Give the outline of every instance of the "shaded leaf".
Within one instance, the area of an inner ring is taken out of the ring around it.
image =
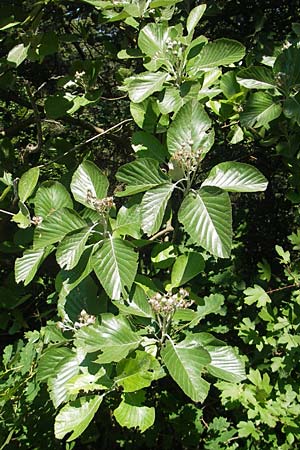
[[[241,125],[247,127],[251,127],[258,128],[256,127],[266,126],[270,122],[280,116],[282,109],[280,103],[275,103],[273,97],[265,93],[261,92],[258,92],[251,95],[245,106],[244,111],[240,115]]]
[[[34,190],[38,181],[40,171],[38,167],[35,167],[30,169],[22,175],[19,181],[18,186],[18,192],[19,198],[21,202],[24,202],[30,197]]]
[[[201,254],[196,252],[190,252],[179,256],[176,260],[173,266],[171,274],[171,283],[172,287],[178,287],[186,283],[197,275],[204,270],[205,264],[204,260]]]

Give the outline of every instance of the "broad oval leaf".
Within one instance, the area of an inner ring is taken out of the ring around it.
[[[184,148],[190,148],[192,152],[201,150],[201,154],[205,155],[211,147],[213,143],[213,139],[209,130],[211,126],[211,121],[201,104],[194,99],[183,106],[178,112],[168,130],[167,137],[168,152],[173,155]]]
[[[98,356],[97,362],[104,364],[112,362],[118,362],[127,356],[129,352],[136,349],[139,345],[141,341],[141,337],[137,333],[133,332],[127,320],[124,316],[114,316],[111,314],[103,314],[101,317],[101,325],[94,325],[83,327],[76,332],[76,337],[75,344],[78,348],[82,348],[87,352],[91,352],[102,351]]]
[[[229,194],[218,188],[206,186],[194,193],[190,193],[184,200],[179,210],[178,216],[179,220],[184,226],[185,231],[190,235],[194,242],[200,245],[214,255],[219,257],[226,258],[230,256],[232,237],[232,221],[231,204]]]
[[[142,214],[142,228],[145,233],[149,236],[154,234],[160,229],[166,208],[168,202],[174,189],[174,185],[169,183],[167,184],[163,184],[152,189],[146,192],[143,197],[141,210]]]
[[[93,257],[93,262],[94,270],[98,278],[109,297],[114,300],[119,300],[122,294],[126,295],[126,287],[129,293],[137,271],[137,262],[138,256],[129,243],[121,239],[109,237],[104,243],[101,248],[97,251]]]
[[[73,208],[73,203],[70,195],[66,188],[60,183],[56,181],[46,181],[40,185],[33,200],[35,208],[35,215],[44,218],[55,211],[65,207],[69,208]]]
[[[185,340],[177,344],[172,340],[168,340],[166,344],[162,349],[161,354],[163,360],[171,376],[184,392],[188,396],[195,402],[203,402],[207,396],[209,388],[209,383],[202,378],[201,375],[204,369],[211,361],[209,354],[203,347],[193,340],[192,336],[185,339]]]
[[[74,440],[81,435],[91,422],[101,403],[104,396],[96,395],[79,397],[78,399],[64,406],[60,411],[56,417],[54,426],[55,436],[58,439],[63,439],[67,433],[72,432],[71,436],[67,440],[67,442]]]
[[[84,161],[77,169],[73,174],[72,181],[70,187],[75,200],[89,208],[96,209],[93,204],[89,199],[89,197],[97,199],[103,199],[107,194],[108,185],[109,185],[107,177],[105,176],[95,164],[89,161]]]
[[[154,422],[155,418],[155,411],[154,407],[143,406],[141,402],[141,391],[137,391],[136,393],[126,393],[123,398],[119,406],[114,411],[114,415],[117,421],[122,427],[133,428],[138,428],[142,433],[152,426]]]
[[[152,381],[157,380],[165,376],[165,373],[156,358],[144,351],[136,350],[133,355],[119,362],[116,368],[117,375],[114,379],[114,381],[118,386],[122,386],[125,392],[134,392],[149,386],[151,385]]]
[[[168,76],[168,73],[160,71],[156,72],[144,72],[140,74],[133,77],[127,78],[124,83],[124,90],[128,91],[128,94],[131,101],[135,103],[140,103],[155,92],[161,91],[166,80]]]
[[[35,275],[39,267],[45,258],[50,254],[53,249],[52,247],[48,248],[43,248],[36,250],[32,249],[26,250],[21,258],[17,258],[15,262],[15,278],[17,283],[23,281],[25,286],[31,282]]]
[[[56,253],[56,257],[57,261],[61,268],[68,270],[73,269],[78,263],[82,254],[84,253],[86,243],[89,237],[91,231],[91,227],[84,227],[86,228],[72,232],[63,238],[62,242],[58,245]]]
[[[206,9],[206,4],[202,4],[202,5],[197,6],[191,10],[187,19],[187,23],[186,25],[189,37],[190,36],[191,37],[195,28],[203,15]]]
[[[121,182],[127,185],[125,191],[117,193],[117,196],[124,197],[122,196],[132,195],[141,192],[143,192],[162,184],[168,182],[168,177],[163,173],[159,167],[159,162],[153,159],[147,158],[142,158],[135,161],[126,164],[122,166],[116,174],[116,178]]]
[[[196,252],[190,252],[179,256],[176,260],[172,269],[171,278],[171,283],[172,287],[178,287],[186,283],[193,278],[203,271],[205,266],[205,262],[201,254]]]
[[[147,55],[151,57],[155,55],[163,59],[165,50],[165,43],[168,37],[168,26],[164,23],[150,23],[143,27],[139,34],[138,41],[138,45],[141,50]]]
[[[219,66],[228,65],[240,61],[244,57],[245,53],[245,48],[242,44],[237,41],[224,38],[223,39],[219,39],[209,43],[203,47],[199,54],[194,57],[195,58],[190,59],[187,65],[187,68],[191,75],[195,75],[199,70],[218,67]]]
[[[63,208],[56,211],[45,219],[40,225],[36,227],[34,234],[33,248],[38,249],[42,248],[60,241],[69,233],[76,230],[83,228],[87,223],[73,210],[68,208]]]
[[[266,179],[258,169],[250,165],[237,162],[225,162],[219,164],[212,169],[207,179],[202,184],[202,186],[213,186],[218,187],[226,191],[235,192],[254,192],[266,190],[268,183]]]
[[[256,127],[266,126],[270,122],[280,116],[282,109],[281,105],[279,103],[275,103],[273,97],[265,93],[261,92],[258,92],[251,95],[244,108],[244,111],[240,115],[241,125],[247,127],[251,127],[258,128]]]
[[[7,61],[14,64],[17,68],[27,57],[28,53],[30,46],[30,45],[25,46],[23,43],[17,45],[10,50],[7,57]]]
[[[239,84],[249,89],[272,89],[276,88],[276,83],[271,69],[267,67],[261,66],[254,66],[242,70],[238,72],[237,76],[237,80]]]
[[[34,190],[38,181],[40,171],[38,167],[35,167],[30,169],[22,175],[19,181],[18,188],[18,192],[19,198],[21,202],[24,202],[30,197]]]
[[[211,361],[207,368],[210,373],[216,377],[231,382],[236,383],[241,381],[246,378],[244,363],[233,348],[225,344],[225,342],[219,340],[209,333],[195,333],[193,336],[195,340],[207,350],[211,358]]]

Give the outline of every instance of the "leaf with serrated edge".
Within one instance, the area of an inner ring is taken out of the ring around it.
[[[211,131],[209,131],[211,126],[211,121],[201,104],[197,100],[192,100],[185,104],[178,112],[175,118],[169,128],[167,134],[167,140],[168,150],[172,155],[184,148],[190,148],[193,153],[201,149],[201,154],[205,155],[213,143],[211,136]]]
[[[33,200],[35,208],[34,208],[36,216],[40,216],[43,218],[57,210],[64,208],[64,207],[73,208],[73,203],[70,195],[66,188],[60,183],[56,181],[46,181],[40,185]]]
[[[149,236],[157,232],[160,228],[164,215],[167,204],[169,200],[174,189],[174,185],[169,183],[161,185],[146,192],[143,197],[142,204],[142,228],[145,233]]]
[[[146,191],[159,185],[167,182],[168,180],[167,176],[163,173],[159,167],[158,161],[148,158],[142,158],[133,162],[123,165],[116,174],[116,178],[121,182],[127,185],[125,191],[115,194],[118,196],[123,196],[130,195]]]
[[[122,293],[126,293],[126,289],[130,290],[136,274],[137,268],[137,260],[138,256],[129,243],[121,239],[109,237],[105,241],[100,249],[93,255],[93,262],[94,270],[103,287],[110,298],[116,300],[120,299]]]
[[[74,440],[81,435],[91,422],[101,403],[104,396],[96,396],[91,396],[81,397],[73,402],[71,402],[62,408],[56,417],[54,429],[55,431],[55,437],[62,440],[67,433],[72,432],[71,436],[67,440],[67,442]]]
[[[214,186],[230,192],[253,192],[266,190],[268,182],[258,169],[250,165],[237,162],[226,162],[219,164],[212,169],[208,177],[202,184],[202,186]]]
[[[88,192],[91,197],[98,199],[106,198],[109,183],[107,178],[93,162],[88,161],[84,161],[77,169],[74,173],[71,183],[70,187],[75,200],[89,208],[95,209],[92,203],[88,201]]]
[[[68,208],[64,208],[56,211],[45,219],[40,225],[36,227],[34,234],[33,248],[38,249],[42,248],[60,241],[69,233],[76,230],[81,229],[86,226],[86,222],[73,210]]]
[[[50,254],[53,249],[52,247],[44,248],[36,250],[32,249],[25,250],[24,254],[21,258],[17,258],[15,262],[15,278],[17,283],[23,281],[25,286],[31,282],[35,275],[39,267],[45,258]]]
[[[114,415],[117,421],[122,427],[133,428],[139,428],[142,433],[152,426],[154,422],[155,418],[155,411],[154,407],[149,407],[143,406],[137,397],[141,391],[137,391],[137,393],[129,393],[125,394],[119,406],[114,411]]]
[[[21,202],[24,202],[31,196],[38,181],[40,170],[38,167],[35,167],[30,169],[22,175],[19,181],[18,188],[18,192],[19,198]]]
[[[91,231],[91,227],[86,227],[78,231],[77,230],[65,236],[61,243],[57,246],[56,257],[57,261],[61,268],[68,270],[73,269],[78,263],[82,254],[85,249],[85,246],[88,239]]]
[[[122,316],[114,316],[108,313],[101,316],[102,320],[100,325],[95,324],[87,327],[83,327],[76,332],[75,345],[90,353],[101,350],[102,353],[98,355],[97,362],[104,364],[109,363],[114,361],[117,362],[126,357],[130,351],[135,350],[139,345],[141,338],[137,333],[133,332],[126,318]]]
[[[212,361],[207,351],[195,341],[194,342],[192,336],[185,339],[185,340],[177,344],[172,340],[168,340],[161,352],[162,358],[171,376],[189,398],[196,402],[203,402],[207,396],[209,388],[209,384],[200,376],[206,366]]]
[[[124,87],[128,92],[130,100],[135,103],[140,103],[155,92],[163,90],[163,86],[168,76],[168,73],[159,71],[157,72],[144,72],[133,77],[126,79],[124,83]]]
[[[207,186],[194,193],[190,193],[184,200],[180,208],[178,215],[179,220],[184,226],[185,231],[190,235],[194,242],[200,245],[214,255],[219,257],[226,258],[230,256],[232,237],[232,221],[231,204],[229,194],[218,188]]]
[[[211,358],[211,363],[207,366],[207,370],[213,375],[218,378],[220,378],[230,382],[239,382],[246,378],[244,363],[233,348],[226,345],[226,343],[217,339],[209,333],[196,333],[192,335],[194,339],[207,350]]]
[[[224,65],[228,65],[240,61],[244,57],[245,53],[245,48],[240,42],[233,40],[222,38],[209,43],[203,47],[199,54],[194,57],[195,58],[190,59],[187,65],[187,68],[191,75],[195,75],[199,70],[204,69],[213,68]]]
[[[156,358],[144,351],[137,350],[131,357],[128,357],[119,362],[116,369],[117,375],[114,379],[114,381],[118,386],[122,386],[125,392],[133,392],[150,386],[153,380],[157,380],[165,376],[165,373]]]

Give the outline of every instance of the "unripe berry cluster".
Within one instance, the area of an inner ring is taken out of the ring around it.
[[[195,142],[192,140],[187,141],[189,142],[183,142],[181,145],[181,149],[179,150],[173,155],[173,159],[177,161],[182,167],[188,169],[186,170],[191,171],[196,170],[198,165],[201,158],[202,153],[201,149],[196,150],[192,152],[192,146]]]
[[[170,290],[165,294],[156,293],[152,298],[150,298],[149,302],[152,308],[155,313],[164,315],[168,314],[173,313],[179,308],[187,308],[192,305],[193,301],[188,301],[189,293],[184,288],[180,288],[178,292],[174,295]]]

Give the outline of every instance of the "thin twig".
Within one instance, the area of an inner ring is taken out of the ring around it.
[[[134,120],[132,119],[126,119],[104,131],[96,135],[81,143],[76,145],[72,148],[53,160],[46,163],[38,166],[39,168],[43,168],[46,167],[51,164],[58,161],[73,152],[90,143],[102,136],[123,125],[132,121]]]
[[[1,209],[0,208],[0,213],[6,214],[12,216],[16,215],[15,214],[5,210]]]
[[[30,101],[34,116],[37,132],[37,144],[34,146],[30,147],[30,153],[38,152],[41,149],[43,142],[41,123],[41,117],[38,108],[36,104],[28,81],[26,79],[25,83],[25,87],[28,97]]]
[[[271,294],[275,292],[281,291],[286,289],[290,289],[294,287],[299,287],[299,284],[297,283],[289,285],[286,286],[271,290],[265,292],[268,294]]]
[[[174,231],[174,230],[173,226],[170,225],[168,226],[164,229],[158,232],[148,239],[151,240],[155,240],[159,237],[164,235],[170,232]]]

